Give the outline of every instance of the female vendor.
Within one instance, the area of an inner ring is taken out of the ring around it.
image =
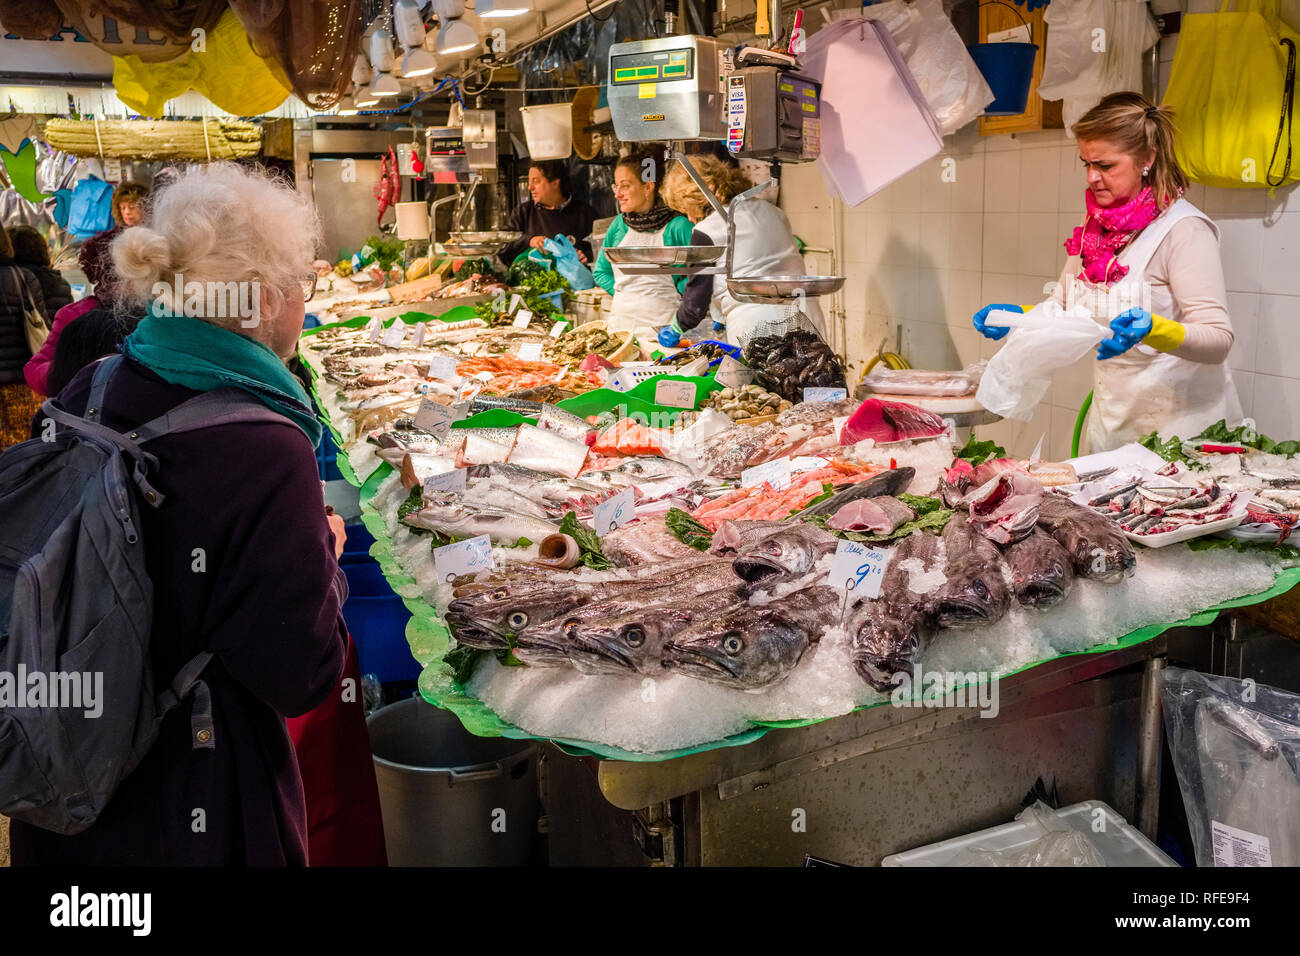
[[[531,249],[542,250],[545,239],[564,234],[574,243],[579,259],[589,264],[592,250],[588,240],[595,218],[595,211],[588,203],[572,197],[568,168],[564,161],[533,161],[529,167],[528,186],[530,197],[513,210],[506,227],[507,231],[521,233],[521,238],[504,247],[497,256],[508,267],[518,255]]]
[[[1114,449],[1156,429],[1166,435],[1193,436],[1222,418],[1232,427],[1243,418],[1238,396],[1225,360],[1235,338],[1227,309],[1218,230],[1207,216],[1181,197],[1189,182],[1174,157],[1172,113],[1133,91],[1108,95],[1072,127],[1087,180],[1086,218],[1065,243],[1069,258],[1053,296],[1065,307],[1082,304],[1109,333],[1098,348],[1088,432],[1091,452]],[[990,305],[973,316],[976,329],[989,338],[1000,339],[1008,330],[985,321],[991,309],[1025,311],[1016,305]]]
[[[697,275],[688,281],[673,321],[658,332],[658,341],[669,348],[677,345],[683,333],[694,328],[709,315],[725,325],[727,342],[744,347],[752,337],[783,333],[804,324],[800,312],[820,335],[824,336],[824,318],[815,298],[785,305],[742,303],[729,294],[725,275]],[[735,276],[798,275],[806,271],[786,215],[770,201],[753,200],[742,203],[736,212],[736,248],[732,261]],[[725,246],[728,240],[728,222],[716,212],[682,166],[676,163],[665,178],[664,193],[668,203],[688,216],[695,223],[691,244]],[[693,156],[690,161],[711,192],[724,204],[755,185],[743,171],[714,156]]]
[[[692,227],[690,221],[666,205],[658,192],[665,164],[662,149],[654,148],[633,153],[618,162],[614,174],[614,192],[621,211],[609,227],[593,272],[596,284],[613,295],[612,311],[607,327],[611,331],[632,331],[646,348],[655,342],[658,329],[674,316],[679,306],[684,279],[665,274],[651,275],[629,275],[609,262],[605,249],[623,246],[683,246],[691,244]]]

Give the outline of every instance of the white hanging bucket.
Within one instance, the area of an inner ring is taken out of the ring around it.
[[[523,118],[525,134],[531,160],[567,159],[572,152],[572,103],[561,103],[525,107],[519,108]]]

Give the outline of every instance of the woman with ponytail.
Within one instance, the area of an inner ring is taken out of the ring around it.
[[[1083,305],[1108,332],[1098,348],[1088,434],[1092,452],[1106,450],[1132,441],[1152,431],[1189,437],[1222,418],[1235,426],[1243,414],[1226,360],[1235,336],[1228,312],[1217,226],[1182,196],[1189,183],[1174,155],[1175,127],[1173,113],[1133,91],[1110,94],[1072,126],[1087,184],[1085,220],[1064,243],[1069,258],[1052,296],[1063,306]],[[1017,305],[990,305],[975,315],[974,326],[988,338],[999,339],[1009,330],[985,322],[991,309],[1024,311]]]

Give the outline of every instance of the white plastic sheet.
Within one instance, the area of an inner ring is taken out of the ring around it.
[[[1081,359],[1097,346],[1106,332],[1081,305],[1065,310],[1053,299],[1049,299],[1024,314],[995,310],[985,319],[989,326],[1008,326],[1012,329],[1003,346],[989,362],[976,393],[976,399],[984,408],[1006,418],[1029,422],[1035,408],[1050,387],[1052,373]]]

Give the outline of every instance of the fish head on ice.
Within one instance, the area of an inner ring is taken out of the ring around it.
[[[808,572],[820,557],[834,549],[837,540],[834,536],[810,523],[797,522],[740,548],[732,563],[736,575],[747,582],[754,583],[776,575],[793,576]]]
[[[1001,575],[1001,567],[972,569],[956,578],[951,577],[942,590],[936,605],[936,623],[942,628],[978,626],[990,624],[1002,617],[1005,612],[1007,592],[1003,582],[991,580],[992,575]]]
[[[924,608],[920,604],[884,605],[872,603],[868,607],[865,615],[855,615],[857,624],[850,623],[852,639],[851,659],[858,674],[877,691],[887,692],[895,686],[900,674],[912,676],[915,662],[924,649],[927,634]]]
[[[663,645],[663,664],[689,676],[715,683],[745,688],[761,688],[780,680],[793,669],[810,643],[810,626],[808,621],[786,612],[776,603],[758,606],[747,606],[711,621],[695,624]]]
[[[574,622],[571,632],[574,642],[571,656],[576,666],[594,672],[627,674],[652,672],[662,667],[663,647],[669,639],[689,626],[697,615],[685,607],[657,607],[616,619],[588,623]]]
[[[556,617],[584,603],[583,596],[573,590],[535,591],[516,592],[507,588],[500,588],[483,594],[453,600],[449,605],[445,616],[448,623],[454,626],[469,627],[501,635],[515,635],[534,624]]]

